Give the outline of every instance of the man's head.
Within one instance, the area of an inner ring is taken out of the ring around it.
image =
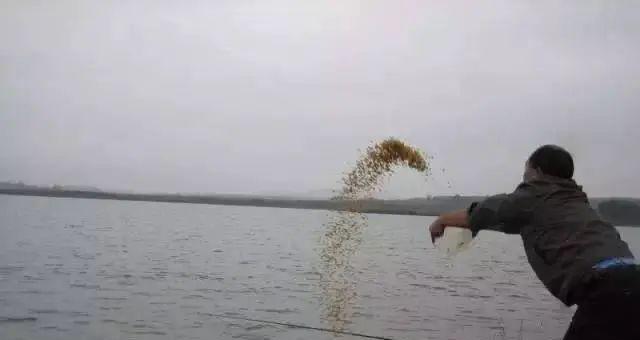
[[[574,169],[574,165],[572,157],[570,153],[561,147],[554,145],[545,145],[540,147],[532,153],[526,163],[524,178],[525,181],[533,178],[538,174],[542,174],[566,179],[570,179],[573,177]]]

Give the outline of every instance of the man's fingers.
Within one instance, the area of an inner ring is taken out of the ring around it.
[[[439,230],[438,231],[432,232],[431,235],[432,239],[432,243],[435,243],[435,240],[443,235],[443,232]]]
[[[431,237],[432,243],[436,242],[435,241],[435,224],[431,224],[428,228],[429,233]]]
[[[437,238],[442,236],[444,231],[444,227],[442,224],[438,223],[435,223],[431,225],[429,229],[432,241],[432,243],[435,243],[435,241]]]

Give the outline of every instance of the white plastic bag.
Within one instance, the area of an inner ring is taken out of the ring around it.
[[[472,233],[469,229],[464,228],[452,227],[447,227],[444,231],[444,235],[435,240],[435,245],[438,250],[445,254],[449,256],[453,256],[464,250],[468,248],[473,238]]]

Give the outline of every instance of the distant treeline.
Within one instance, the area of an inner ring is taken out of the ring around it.
[[[601,216],[612,223],[618,225],[631,225],[640,226],[640,205],[636,202],[630,200],[612,199],[601,202],[598,205],[598,210]]]
[[[438,196],[427,198],[420,198],[397,200],[385,200],[371,199],[354,202],[350,201],[331,199],[303,199],[230,195],[199,195],[119,193],[99,191],[75,190],[65,190],[57,188],[0,188],[0,194],[15,195],[96,199],[160,202],[246,206],[331,210],[346,211],[352,210],[369,213],[432,216],[436,216],[447,211],[465,208],[474,201],[483,200],[483,196]],[[601,215],[605,219],[616,225],[640,226],[640,200],[636,199],[600,198],[594,198],[591,202]]]

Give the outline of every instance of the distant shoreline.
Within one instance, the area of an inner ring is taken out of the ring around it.
[[[0,195],[27,196],[62,198],[73,198],[154,202],[198,204],[219,205],[246,206],[264,207],[345,211],[351,210],[354,202],[342,200],[281,198],[254,196],[200,195],[164,194],[145,194],[101,192],[65,190],[31,189],[0,189]],[[358,211],[364,213],[428,216],[436,216],[445,210],[426,207],[422,207],[412,204],[403,207],[402,204],[412,200],[372,200],[358,201]]]
[[[0,195],[52,197],[154,202],[220,205],[267,207],[278,208],[310,209],[336,211],[357,211],[363,213],[424,216],[437,216],[446,211],[465,208],[475,201],[482,200],[484,196],[444,196],[440,197],[391,200],[368,199],[356,202],[343,200],[321,199],[306,199],[254,196],[220,195],[154,194],[122,193],[95,191],[48,189],[44,188],[30,189],[0,189]],[[640,226],[640,200],[629,198],[595,198],[590,202],[598,210],[604,219],[616,225],[625,225]]]

